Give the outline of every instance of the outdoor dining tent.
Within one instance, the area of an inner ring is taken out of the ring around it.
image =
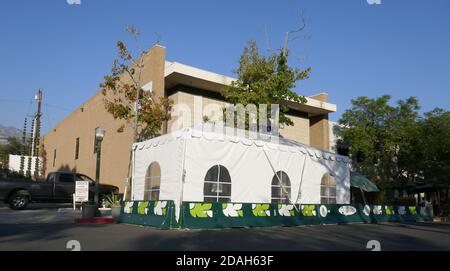
[[[176,210],[179,210],[181,202],[209,202],[214,201],[244,203],[266,203],[325,204],[350,204],[350,175],[348,158],[310,147],[300,143],[276,137],[235,129],[203,125],[195,128],[187,128],[133,145],[133,165],[132,200],[174,200]]]

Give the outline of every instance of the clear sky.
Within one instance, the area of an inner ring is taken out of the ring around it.
[[[330,93],[330,101],[338,105],[338,112],[331,115],[331,120],[337,120],[342,112],[350,106],[350,100],[361,95],[375,97],[385,94],[391,94],[395,100],[413,96],[419,97],[424,112],[437,107],[450,109],[450,0],[382,0],[380,5],[368,5],[367,0],[253,1],[217,1],[205,0],[193,1],[95,0],[81,0],[81,5],[69,5],[66,0],[2,0],[0,4],[0,124],[21,128],[25,115],[35,111],[36,104],[30,103],[38,88],[44,89],[43,130],[49,129],[84,101],[95,93],[104,75],[108,73],[116,53],[115,42],[119,39],[127,41],[128,37],[124,29],[127,25],[135,25],[142,34],[142,45],[150,48],[155,41],[157,32],[161,37],[161,43],[166,46],[168,59],[230,76],[247,41],[254,38],[263,50],[281,47],[285,32],[293,29],[298,25],[297,10],[303,8],[308,26],[303,33],[310,37],[297,39],[290,44],[290,49],[293,53],[290,64],[300,67],[312,66],[311,78],[298,84],[297,90],[300,94],[309,95],[319,92]],[[266,28],[270,46],[266,41]]]

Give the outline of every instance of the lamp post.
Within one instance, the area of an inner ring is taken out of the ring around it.
[[[98,127],[95,130],[95,138],[96,158],[96,173],[95,182],[96,180],[95,189],[95,194],[94,201],[96,205],[97,207],[99,203],[99,190],[100,170],[101,150],[101,144],[104,138],[105,134],[105,129]]]

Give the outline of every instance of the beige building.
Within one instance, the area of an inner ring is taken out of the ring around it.
[[[116,120],[105,110],[102,93],[99,91],[44,135],[42,142],[46,153],[45,162],[46,173],[58,170],[71,170],[83,173],[91,177],[95,177],[94,131],[96,127],[106,128],[106,134],[102,146],[101,173],[101,182],[116,185],[123,191],[125,187],[130,157],[130,150],[133,140],[133,132],[132,125],[123,121]],[[166,48],[156,45],[143,55],[144,65],[141,84],[152,91],[157,96],[168,97],[174,101],[175,111],[180,111],[163,127],[163,133],[167,133],[182,127],[182,118],[186,122],[186,118],[190,118],[192,123],[203,115],[208,115],[208,109],[213,108],[212,103],[220,106],[224,104],[220,91],[223,87],[231,83],[235,79],[175,62],[166,61]],[[328,114],[336,111],[336,105],[328,103],[328,95],[323,93],[307,98],[307,104],[299,104],[291,102],[289,116],[293,121],[295,125],[281,128],[280,133],[283,137],[325,150],[330,150],[330,142]],[[116,131],[125,124],[125,130],[120,133]],[[200,104],[205,111],[193,109]],[[190,115],[183,114],[187,111],[192,111]],[[129,80],[124,75],[122,80]]]

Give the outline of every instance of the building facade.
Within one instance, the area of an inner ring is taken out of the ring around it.
[[[105,110],[103,93],[99,90],[95,95],[82,104],[58,124],[47,132],[43,137],[42,142],[45,153],[44,161],[46,170],[46,174],[53,171],[62,170],[76,171],[92,177],[95,176],[96,156],[94,149],[94,131],[96,127],[106,128],[106,135],[102,143],[101,182],[116,185],[124,192],[130,161],[130,149],[133,143],[133,131],[132,124],[120,120],[116,120]],[[188,123],[193,123],[205,115],[214,120],[214,108],[219,108],[226,104],[220,93],[221,89],[236,79],[175,62],[166,61],[166,48],[156,45],[143,55],[144,68],[141,77],[141,85],[150,87],[156,97],[167,97],[174,101],[174,113],[172,119],[164,125],[162,133],[166,134],[182,128]],[[328,119],[328,115],[336,111],[336,105],[329,103],[327,94],[322,93],[311,97],[306,97],[307,103],[303,104],[289,103],[290,111],[288,115],[295,125],[280,128],[280,136],[314,147],[330,151],[330,131]],[[124,75],[120,78],[126,82],[131,80]],[[123,126],[123,132],[117,131]],[[198,110],[199,105],[203,110]]]

